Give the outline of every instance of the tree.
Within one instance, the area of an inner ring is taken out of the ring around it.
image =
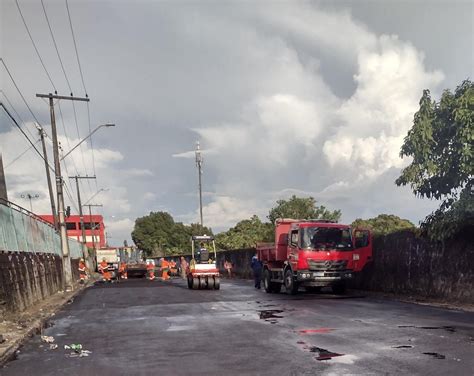
[[[455,89],[454,94],[447,90],[443,93],[439,102],[432,100],[429,90],[425,90],[420,101],[420,109],[414,116],[413,126],[405,138],[401,149],[400,157],[413,157],[411,164],[402,170],[400,177],[396,181],[397,185],[410,185],[414,193],[418,196],[443,200],[438,210],[428,216],[422,226],[432,238],[441,240],[451,236],[466,226],[474,226],[473,195],[474,153],[474,85],[471,81],[467,80]]]
[[[300,198],[293,195],[289,200],[278,200],[276,206],[270,210],[268,218],[273,225],[278,218],[310,219],[324,219],[336,221],[340,220],[341,210],[329,211],[323,206],[316,206],[316,200],[312,197],[304,198]]]
[[[415,225],[407,219],[403,219],[399,217],[394,215],[381,214],[374,218],[364,220],[359,218],[354,221],[351,225],[354,228],[358,227],[363,228],[367,228],[371,230],[376,235],[385,235],[402,230],[415,229]]]
[[[202,227],[197,224],[185,225],[180,222],[175,222],[173,218],[169,213],[163,212],[151,212],[149,215],[136,219],[134,229],[132,232],[132,238],[136,245],[148,255],[173,255],[186,254],[191,252],[190,239],[192,235],[204,235],[202,234],[212,235],[212,230],[206,227]]]
[[[269,223],[264,223],[255,215],[249,219],[243,220],[237,223],[236,226],[228,230],[228,231],[217,234],[216,239],[217,247],[225,249],[235,249],[256,247],[254,246],[259,242],[272,242],[274,239],[273,226]]]

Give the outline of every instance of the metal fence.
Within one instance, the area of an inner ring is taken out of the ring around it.
[[[5,200],[0,200],[0,251],[15,251],[39,253],[49,253],[61,255],[61,250],[60,235],[49,222],[44,221],[39,217],[25,209]],[[71,258],[78,258],[82,257],[82,245],[77,241],[72,239],[68,239]]]

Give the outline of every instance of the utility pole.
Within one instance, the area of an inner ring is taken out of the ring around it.
[[[82,236],[83,249],[84,259],[86,260],[88,255],[87,254],[86,236],[85,235],[84,220],[82,206],[80,192],[79,183],[79,179],[94,179],[97,177],[93,176],[89,177],[89,176],[72,176],[68,177],[71,179],[75,179],[76,183],[76,186],[78,203],[80,219],[81,232]],[[91,219],[88,220],[91,221]]]
[[[203,160],[200,148],[200,145],[199,140],[196,144],[196,149],[195,153],[196,159],[196,166],[198,169],[198,175],[199,197],[199,201],[200,217],[200,221],[201,229],[203,229],[203,221],[202,200],[202,166]]]
[[[93,244],[93,257],[96,258],[96,249],[97,251],[96,244],[96,239],[95,235],[96,225],[91,225],[92,234]],[[89,209],[89,220],[92,224],[92,213],[91,208],[94,207],[102,207],[102,205],[100,204],[86,204],[82,206],[84,207],[88,207]],[[89,266],[90,269],[94,269],[92,268]]]
[[[59,155],[57,131],[55,119],[54,104],[53,100],[72,100],[89,102],[89,98],[84,98],[69,96],[61,96],[50,93],[48,94],[36,94],[36,97],[41,98],[49,98],[50,115],[51,119],[51,125],[53,144],[53,150],[55,173],[56,186],[58,210],[58,222],[61,240],[61,248],[63,260],[64,286],[66,290],[71,290],[73,287],[73,282],[69,249],[65,216],[65,209],[63,187],[63,179],[61,173],[60,159]]]
[[[45,164],[48,188],[53,219],[55,229],[58,230],[58,219],[55,202],[53,189],[51,180],[50,169],[48,162],[47,150],[46,148],[45,137],[46,133],[42,127],[38,124],[36,124],[41,140],[42,144],[43,151],[43,155]]]

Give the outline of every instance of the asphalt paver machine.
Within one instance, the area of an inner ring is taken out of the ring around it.
[[[220,289],[220,274],[217,268],[216,263],[217,254],[216,250],[215,241],[213,236],[202,235],[202,236],[191,236],[192,259],[188,266],[187,275],[187,280],[189,289]]]

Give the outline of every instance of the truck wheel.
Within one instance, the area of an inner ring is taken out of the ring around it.
[[[188,288],[191,289],[193,288],[193,280],[192,276],[188,276],[187,279]]]
[[[199,288],[202,289],[206,289],[207,287],[206,278],[204,277],[200,277],[199,282]]]
[[[199,289],[199,278],[197,277],[193,277],[192,288],[195,289]]]
[[[284,282],[287,294],[294,295],[298,292],[298,288],[299,288],[298,284],[294,279],[293,273],[291,269],[289,268],[285,271],[285,275]]]
[[[216,276],[215,278],[214,276],[214,289],[219,290],[220,288],[220,277]]]
[[[267,269],[265,269],[263,278],[264,286],[266,293],[272,293],[274,292],[272,286],[270,271]]]
[[[346,285],[344,284],[337,284],[332,286],[333,293],[337,295],[341,295],[345,293],[346,289]]]
[[[208,278],[207,276],[207,288],[210,289],[214,289],[214,278],[213,276],[209,276]]]

